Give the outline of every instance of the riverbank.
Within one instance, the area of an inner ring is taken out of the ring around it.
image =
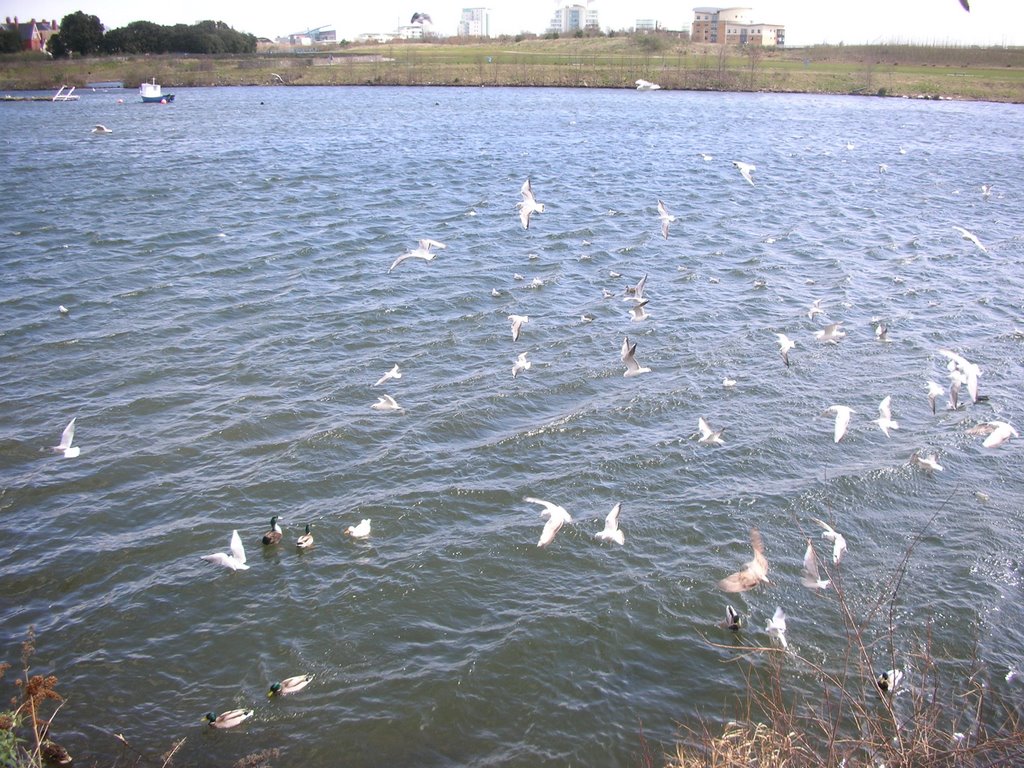
[[[415,85],[633,88],[638,78],[657,82],[663,89],[848,94],[1024,103],[1024,49],[889,45],[867,46],[825,46],[779,50],[698,45],[660,36],[489,41],[466,44],[411,42],[320,48],[310,52],[272,51],[249,55],[215,56],[127,56],[56,60],[24,53],[0,58],[0,91],[49,90],[65,85],[81,87],[98,80],[123,81],[128,88],[154,77],[166,87],[277,85]]]

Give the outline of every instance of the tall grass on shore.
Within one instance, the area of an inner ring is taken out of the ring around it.
[[[887,580],[865,605],[854,605],[842,584],[839,568],[831,570],[832,586],[827,591],[842,621],[844,647],[826,662],[809,658],[791,648],[710,644],[729,652],[732,663],[751,663],[745,670],[745,685],[735,718],[722,726],[703,723],[682,726],[681,741],[667,760],[668,768],[735,768],[755,766],[815,767],[820,766],[911,768],[1024,765],[1024,725],[1013,702],[1003,700],[987,683],[987,668],[976,659],[965,663],[936,657],[929,623],[896,625],[896,606],[915,547],[936,516],[932,517],[911,543]],[[787,674],[798,671],[816,681],[811,695],[799,695],[786,686]],[[879,675],[896,669],[903,676],[894,686],[880,687]]]

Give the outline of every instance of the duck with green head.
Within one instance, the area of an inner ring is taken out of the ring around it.
[[[298,548],[303,549],[311,547],[313,545],[314,541],[311,531],[311,525],[306,523],[305,529],[305,533],[298,538],[296,544]]]
[[[270,528],[262,537],[262,543],[265,545],[275,545],[280,542],[283,534],[282,530],[278,523],[279,521],[278,516],[271,517]]]
[[[313,680],[313,674],[306,674],[287,678],[273,684],[268,691],[268,697],[279,695],[283,696],[298,692],[304,688]]]
[[[234,709],[218,715],[212,712],[206,713],[203,719],[210,727],[220,729],[233,728],[253,716],[255,710],[239,709]]]

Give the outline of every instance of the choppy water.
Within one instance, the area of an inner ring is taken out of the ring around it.
[[[953,660],[981,656],[997,688],[1021,652],[1021,441],[986,451],[964,428],[995,417],[1021,426],[1023,113],[1017,106],[856,98],[568,90],[243,88],[182,90],[172,106],[116,105],[117,93],[85,94],[79,103],[0,106],[2,187],[0,315],[0,531],[0,656],[15,662],[27,627],[38,629],[38,669],[56,671],[69,698],[53,730],[81,758],[117,755],[116,731],[151,756],[185,736],[180,763],[222,766],[258,749],[280,747],[284,766],[637,765],[645,735],[654,751],[671,748],[679,722],[730,717],[745,674],[707,641],[732,641],[715,627],[728,600],[750,616],[746,643],[768,643],[761,626],[779,604],[787,610],[792,648],[827,664],[842,648],[834,602],[799,586],[800,559],[815,516],[832,520],[850,541],[842,579],[854,600],[869,601],[928,518],[939,513],[915,551],[897,607],[908,631],[896,637],[900,655],[916,650],[918,626],[931,620],[938,653]],[[981,365],[984,402],[932,415],[924,393],[927,378],[946,383],[943,346]],[[748,559],[751,526],[763,532],[774,585],[727,598],[715,583]],[[525,495],[562,503],[575,518],[546,550],[535,547],[543,521]],[[242,533],[252,569],[234,574],[206,564],[199,555],[226,550],[232,528]],[[210,732],[198,722],[205,711],[251,706],[257,715],[238,731]],[[527,175],[545,209],[524,232],[513,207]],[[631,324],[622,291],[646,274],[650,319]],[[387,274],[390,262],[424,236],[448,243],[432,263],[411,259]],[[317,679],[302,695],[267,702],[269,683],[305,671]],[[824,408],[839,401],[856,409],[849,436],[836,446]],[[624,547],[595,542],[604,514],[621,500]],[[627,333],[652,373],[625,379],[618,349]],[[77,416],[76,460],[40,453]],[[709,450],[693,440],[698,416],[725,430],[725,446]],[[946,471],[929,476],[906,463],[913,450],[936,450]],[[262,550],[258,541],[272,515],[284,516],[286,545]],[[886,394],[901,428],[887,439],[871,421]],[[849,335],[834,347],[813,339],[825,321],[841,321]],[[654,208],[659,197],[678,218],[665,241]],[[371,517],[373,537],[357,544],[341,531]],[[775,332],[796,340],[790,369],[781,364]],[[316,547],[301,554],[289,543],[312,522]],[[398,414],[370,409],[383,389],[404,407]],[[742,180],[730,160],[755,162],[755,187]],[[509,313],[530,316],[519,342],[511,341]],[[813,683],[796,664],[785,677],[794,690]],[[511,362],[524,350],[534,366],[513,380]],[[954,224],[975,232],[989,253],[960,238]],[[873,320],[888,324],[890,344],[874,340]],[[403,379],[372,386],[396,362]],[[827,314],[807,319],[816,298]]]

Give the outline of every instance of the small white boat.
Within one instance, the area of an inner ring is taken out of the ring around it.
[[[166,94],[162,93],[161,85],[155,83],[155,77],[148,83],[144,82],[140,84],[139,91],[143,103],[168,103],[174,100],[174,94],[170,93]]]

